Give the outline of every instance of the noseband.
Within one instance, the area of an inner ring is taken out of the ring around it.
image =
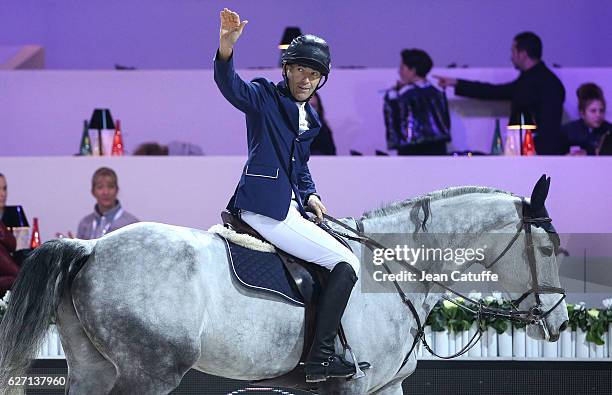
[[[467,344],[458,352],[449,356],[441,356],[435,353],[428,344],[424,335],[424,327],[413,304],[402,290],[397,281],[393,281],[395,287],[403,302],[408,307],[415,318],[418,330],[411,347],[400,368],[404,366],[419,340],[430,353],[442,359],[449,359],[457,357],[465,353],[475,345],[482,335],[481,323],[484,318],[499,318],[529,325],[541,324],[546,334],[548,333],[544,320],[553,310],[559,306],[566,297],[566,293],[563,288],[539,285],[531,226],[544,227],[550,233],[545,225],[553,222],[549,216],[537,217],[531,216],[528,203],[521,197],[522,216],[520,226],[513,237],[497,258],[485,267],[490,268],[498,262],[512,247],[523,231],[525,232],[525,249],[531,276],[531,288],[510,303],[510,310],[485,305],[481,301],[477,301],[454,290],[439,281],[428,281],[427,283],[434,284],[472,304],[473,307],[458,303],[446,295],[442,297],[476,316],[478,323],[476,332]],[[332,217],[325,214],[326,219],[358,235],[354,236],[331,230],[337,234],[348,239],[359,242],[371,250],[388,248],[365,235],[362,220],[355,219],[357,230],[350,227]],[[541,294],[558,294],[563,295],[551,308],[544,312]],[[520,303],[532,294],[534,295],[536,303],[527,310],[518,310]],[[421,276],[422,271],[410,265],[401,265]],[[381,263],[387,273],[393,274],[386,263]]]

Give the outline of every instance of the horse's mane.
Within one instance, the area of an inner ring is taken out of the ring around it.
[[[381,217],[397,213],[407,208],[423,208],[425,215],[424,224],[429,216],[430,212],[429,206],[430,202],[467,194],[477,193],[488,194],[496,193],[505,194],[514,197],[513,193],[495,188],[479,186],[462,186],[460,187],[451,187],[444,189],[435,191],[416,197],[388,204],[380,208],[366,212],[361,216],[364,218],[374,218]]]

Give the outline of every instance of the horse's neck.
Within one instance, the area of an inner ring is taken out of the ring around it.
[[[423,228],[422,223],[425,217],[422,206],[406,206],[401,210],[377,217],[367,218],[363,220],[365,234],[406,234],[405,241],[409,242],[413,232],[424,233],[443,236],[435,241],[443,248],[450,244],[461,245],[478,244],[481,237],[487,232],[514,232],[514,228],[520,219],[510,196],[497,194],[482,195],[476,194],[465,194],[430,202],[429,216]],[[457,265],[447,261],[439,270],[457,270]],[[470,267],[471,262],[461,266],[460,270],[465,271]],[[426,271],[429,267],[418,267]]]
[[[431,214],[426,224],[427,233],[443,235],[444,239],[440,241],[438,246],[443,248],[450,245],[451,239],[450,235],[455,235],[456,239],[452,240],[454,245],[460,245],[464,242],[477,243],[479,239],[484,233],[514,226],[517,220],[517,213],[507,196],[490,196],[481,200],[476,196],[462,195],[443,200],[431,202],[430,210]],[[424,219],[423,209],[407,206],[403,210],[378,217],[367,218],[363,220],[365,234],[405,234],[407,242],[414,231],[423,232],[422,228],[418,222]],[[416,288],[424,286],[420,283],[402,284],[402,289],[408,294],[418,312],[422,325],[433,308],[442,296],[443,289],[438,288],[433,291]],[[469,261],[461,265],[445,261],[442,266],[436,268],[435,273],[449,273],[454,270],[465,271],[470,268],[473,262]],[[428,263],[418,265],[414,268],[428,272],[431,268]],[[418,216],[418,221],[414,222],[416,218],[415,211]],[[462,235],[467,240],[462,240]],[[392,248],[395,246],[386,246]]]
[[[364,231],[366,235],[395,233],[396,234],[406,234],[407,238],[414,231],[412,222],[406,221],[406,216],[399,215],[389,215],[381,217],[363,219]],[[423,327],[429,314],[437,302],[440,296],[439,294],[430,294],[425,287],[418,282],[416,283],[401,284],[401,288],[412,303],[418,315],[421,324]],[[409,309],[401,300],[398,294],[394,300],[402,306],[399,308],[412,318],[413,313]],[[405,321],[411,327],[415,327],[416,322]],[[364,248],[362,244],[357,244],[358,249]],[[386,246],[391,248],[394,246]]]

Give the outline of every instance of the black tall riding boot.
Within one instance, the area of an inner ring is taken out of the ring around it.
[[[346,262],[339,262],[330,273],[327,285],[322,294],[318,306],[317,322],[312,346],[305,364],[306,382],[322,382],[331,377],[349,377],[355,373],[355,366],[336,354],[334,344],[342,316],[357,278],[356,274],[352,267]]]

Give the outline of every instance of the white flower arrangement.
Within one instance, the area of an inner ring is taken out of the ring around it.
[[[491,295],[489,295],[485,296],[483,300],[487,303],[490,304],[494,302],[499,303],[497,304],[502,304],[504,301],[503,297],[501,292],[492,292]]]
[[[0,300],[0,310],[4,311],[5,310],[7,309],[9,301],[10,295],[10,291],[7,291],[3,298],[1,299]]]
[[[602,303],[607,310],[612,310],[612,298],[607,298],[602,301]]]
[[[502,303],[503,301],[503,297],[501,292],[492,292],[492,296],[497,302]]]
[[[477,292],[473,291],[468,294],[468,297],[473,300],[478,301],[481,299],[482,299],[482,294],[481,292]]]
[[[487,303],[489,304],[495,301],[496,299],[492,296],[490,295],[486,295],[488,296],[485,296],[483,300]]]
[[[594,318],[598,318],[599,316],[599,310],[595,309],[591,308],[593,309],[589,309],[587,312],[588,315]]]
[[[7,291],[5,295],[1,300],[0,298],[0,320],[1,320],[8,307],[9,297],[10,299],[10,291]]]

